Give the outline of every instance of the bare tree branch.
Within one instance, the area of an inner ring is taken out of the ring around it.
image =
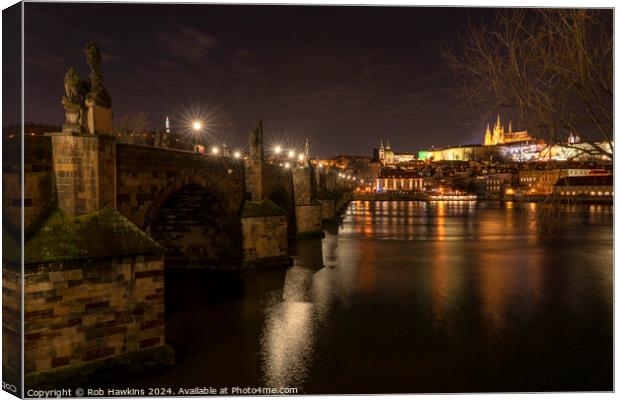
[[[505,110],[510,118],[520,120],[535,136],[545,139],[550,143],[562,141],[568,134],[567,127],[575,134],[593,141],[611,141],[613,136],[613,16],[611,10],[559,9],[510,9],[498,11],[493,22],[476,25],[470,22],[466,31],[459,35],[459,45],[454,48],[442,47],[442,53],[452,72],[456,85],[456,98],[463,111],[488,113]],[[600,146],[594,146],[611,158],[612,154]]]

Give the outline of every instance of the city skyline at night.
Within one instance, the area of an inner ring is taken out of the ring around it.
[[[3,390],[21,398],[222,395],[323,395],[613,392],[614,388],[614,37],[614,8],[551,8],[103,3],[50,3],[25,1],[3,10],[3,300]]]

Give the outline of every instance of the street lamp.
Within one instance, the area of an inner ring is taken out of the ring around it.
[[[295,154],[296,153],[292,150],[291,149],[288,153],[288,157],[291,159],[294,158]]]
[[[242,154],[238,151],[235,151],[234,154],[234,158],[239,159],[241,155]]]
[[[303,162],[305,157],[304,156],[303,154],[299,154],[298,159],[300,162]]]
[[[219,148],[216,146],[214,146],[211,151],[212,151],[212,154],[217,155],[219,152]]]
[[[281,150],[282,150],[281,147],[282,146],[276,145],[274,149],[274,153],[276,154],[280,154]]]
[[[195,121],[192,123],[192,127],[194,131],[195,143],[194,151],[197,152],[198,152],[198,134],[199,132],[202,128],[202,123],[199,121]]]

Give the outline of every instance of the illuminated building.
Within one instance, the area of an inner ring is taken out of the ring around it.
[[[484,186],[485,193],[488,195],[497,195],[501,194],[504,187],[510,185],[512,181],[513,173],[494,173],[496,174],[491,174],[479,176],[477,178]]]
[[[378,149],[374,149],[373,154],[373,161],[379,162],[385,166],[391,166],[393,165],[410,163],[416,161],[416,154],[414,153],[399,152],[399,153],[394,152],[390,145],[389,141],[384,145],[382,140]]]
[[[492,132],[488,123],[487,126],[484,138],[484,145],[487,146],[520,142],[532,141],[534,139],[529,136],[527,131],[512,132],[512,124],[509,122],[508,132],[501,123],[499,114],[498,113],[497,122],[494,124]]]
[[[387,142],[386,140],[386,144],[384,147],[383,141],[381,141],[379,151],[379,161],[384,165],[390,165],[394,164],[394,154],[393,150],[392,150],[388,140]]]
[[[499,114],[492,130],[487,123],[483,144],[456,145],[441,149],[420,150],[417,155],[417,161],[506,161],[510,162],[547,161],[612,161],[606,153],[612,154],[614,142],[581,142],[580,138],[572,133],[564,143],[549,145],[542,139],[535,140],[527,131],[512,132],[512,124],[508,123],[508,130],[503,127]],[[381,146],[377,153],[379,160],[384,166],[399,165],[413,161],[416,157],[412,154],[402,153],[394,153],[389,145],[384,146],[382,141]]]
[[[598,198],[611,200],[613,197],[613,175],[600,175],[596,176],[576,176],[560,178],[553,187],[553,194],[563,197],[576,198]]]
[[[404,153],[398,152],[400,153],[394,153],[394,163],[397,164],[402,164],[411,162],[416,161],[416,155],[413,153]]]
[[[375,188],[377,192],[396,191],[420,191],[425,190],[425,179],[416,173],[411,172],[398,169],[384,169],[375,180]]]
[[[587,176],[590,174],[590,169],[576,168],[568,169],[549,169],[529,170],[519,171],[519,180],[520,186],[527,188],[528,192],[539,194],[549,194],[553,192],[553,187],[560,178],[568,177]]]
[[[573,161],[610,161],[610,157],[603,153],[602,151],[610,153],[613,153],[614,141],[608,142],[578,142],[566,144],[559,144],[545,147],[540,151],[539,158],[542,161],[547,161],[551,160],[556,161],[564,161],[568,160]]]
[[[431,160],[433,157],[433,150],[420,150],[418,153],[418,160]]]

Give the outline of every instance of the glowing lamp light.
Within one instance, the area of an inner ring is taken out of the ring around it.
[[[290,165],[288,162],[284,164],[285,169],[286,168],[289,168],[290,166]]]
[[[275,146],[274,151],[275,154],[280,154],[282,150],[280,146]]]
[[[215,155],[219,153],[219,148],[217,147],[213,147],[211,151],[213,155],[214,154]]]
[[[233,156],[237,159],[241,157],[241,153],[239,151],[235,151]]]
[[[200,121],[197,121],[193,122],[192,126],[194,130],[200,130],[202,127],[202,123]]]
[[[295,154],[296,153],[292,150],[288,152],[288,157],[292,159],[293,157],[294,159]]]
[[[303,154],[299,154],[298,159],[300,161],[304,161],[304,157],[305,158]]]

